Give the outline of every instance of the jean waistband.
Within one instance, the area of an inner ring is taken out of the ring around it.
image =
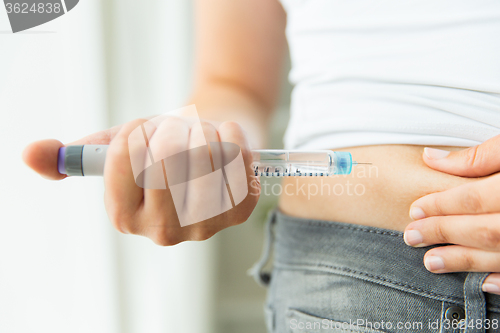
[[[292,217],[275,210],[271,215],[268,225],[268,245],[264,257],[268,257],[272,247],[274,247],[274,266],[278,268],[322,271],[354,277],[442,301],[464,304],[465,294],[473,294],[484,299],[481,286],[488,273],[455,273],[435,274],[426,270],[423,263],[424,254],[432,247],[420,248],[412,248],[404,243],[402,232],[374,227],[337,222],[307,219]],[[489,305],[500,309],[500,296],[487,295]],[[254,267],[254,274],[266,264],[261,262],[260,267]],[[464,290],[473,286],[473,290]]]

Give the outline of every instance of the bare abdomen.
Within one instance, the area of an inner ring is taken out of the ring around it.
[[[433,170],[424,164],[422,158],[423,146],[401,145],[385,145],[381,146],[367,146],[342,149],[336,151],[350,151],[355,161],[372,163],[372,165],[361,165],[354,167],[351,175],[345,176],[317,177],[291,177],[283,179],[279,207],[282,212],[292,216],[315,219],[327,220],[372,226],[402,231],[411,220],[408,213],[411,203],[417,199],[430,193],[441,191],[477,180],[454,176]],[[443,149],[452,150],[463,149],[455,147],[436,147]]]

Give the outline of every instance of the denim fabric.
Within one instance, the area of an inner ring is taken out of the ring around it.
[[[500,296],[483,293],[481,287],[487,273],[460,273],[434,274],[427,271],[423,264],[423,256],[429,248],[411,248],[403,242],[403,232],[344,223],[294,218],[275,211],[271,215],[268,222],[268,240],[262,258],[254,267],[252,273],[259,283],[269,288],[265,310],[268,332],[442,332],[488,333],[500,332]],[[263,269],[273,250],[274,254],[273,267],[269,274]]]

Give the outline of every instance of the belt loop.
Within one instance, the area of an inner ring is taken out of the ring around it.
[[[265,239],[263,251],[259,260],[248,270],[247,274],[252,276],[257,283],[265,288],[269,285],[271,278],[270,272],[264,272],[264,268],[269,261],[273,246],[274,240],[274,227],[276,220],[277,211],[278,210],[274,209],[269,212],[264,233],[265,231]]]
[[[485,331],[484,324],[485,326],[486,312],[486,303],[484,294],[482,290],[482,285],[489,273],[481,273],[470,272],[467,275],[464,285],[465,309],[465,316],[466,320],[465,327],[465,333],[484,333]]]

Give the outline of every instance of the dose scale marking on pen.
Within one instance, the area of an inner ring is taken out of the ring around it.
[[[336,152],[328,150],[290,150],[268,149],[266,150],[252,150],[253,161],[252,166],[255,175],[267,177],[285,177],[296,176],[317,177],[335,175],[347,175],[351,173],[353,166],[361,164],[372,164],[370,163],[359,163],[352,160],[352,155],[348,152]],[[58,172],[70,176],[102,176],[108,147],[107,145],[81,145],[77,146],[69,146],[60,148],[58,155]]]
[[[328,150],[313,150],[309,151],[303,150],[288,150],[271,149],[267,150],[252,150],[253,162],[253,169],[256,176],[265,176],[270,177],[275,176],[279,177],[298,176],[317,176],[344,175],[350,174],[353,166],[360,164],[371,164],[369,163],[359,163],[352,160],[352,155],[348,152],[336,152]]]

